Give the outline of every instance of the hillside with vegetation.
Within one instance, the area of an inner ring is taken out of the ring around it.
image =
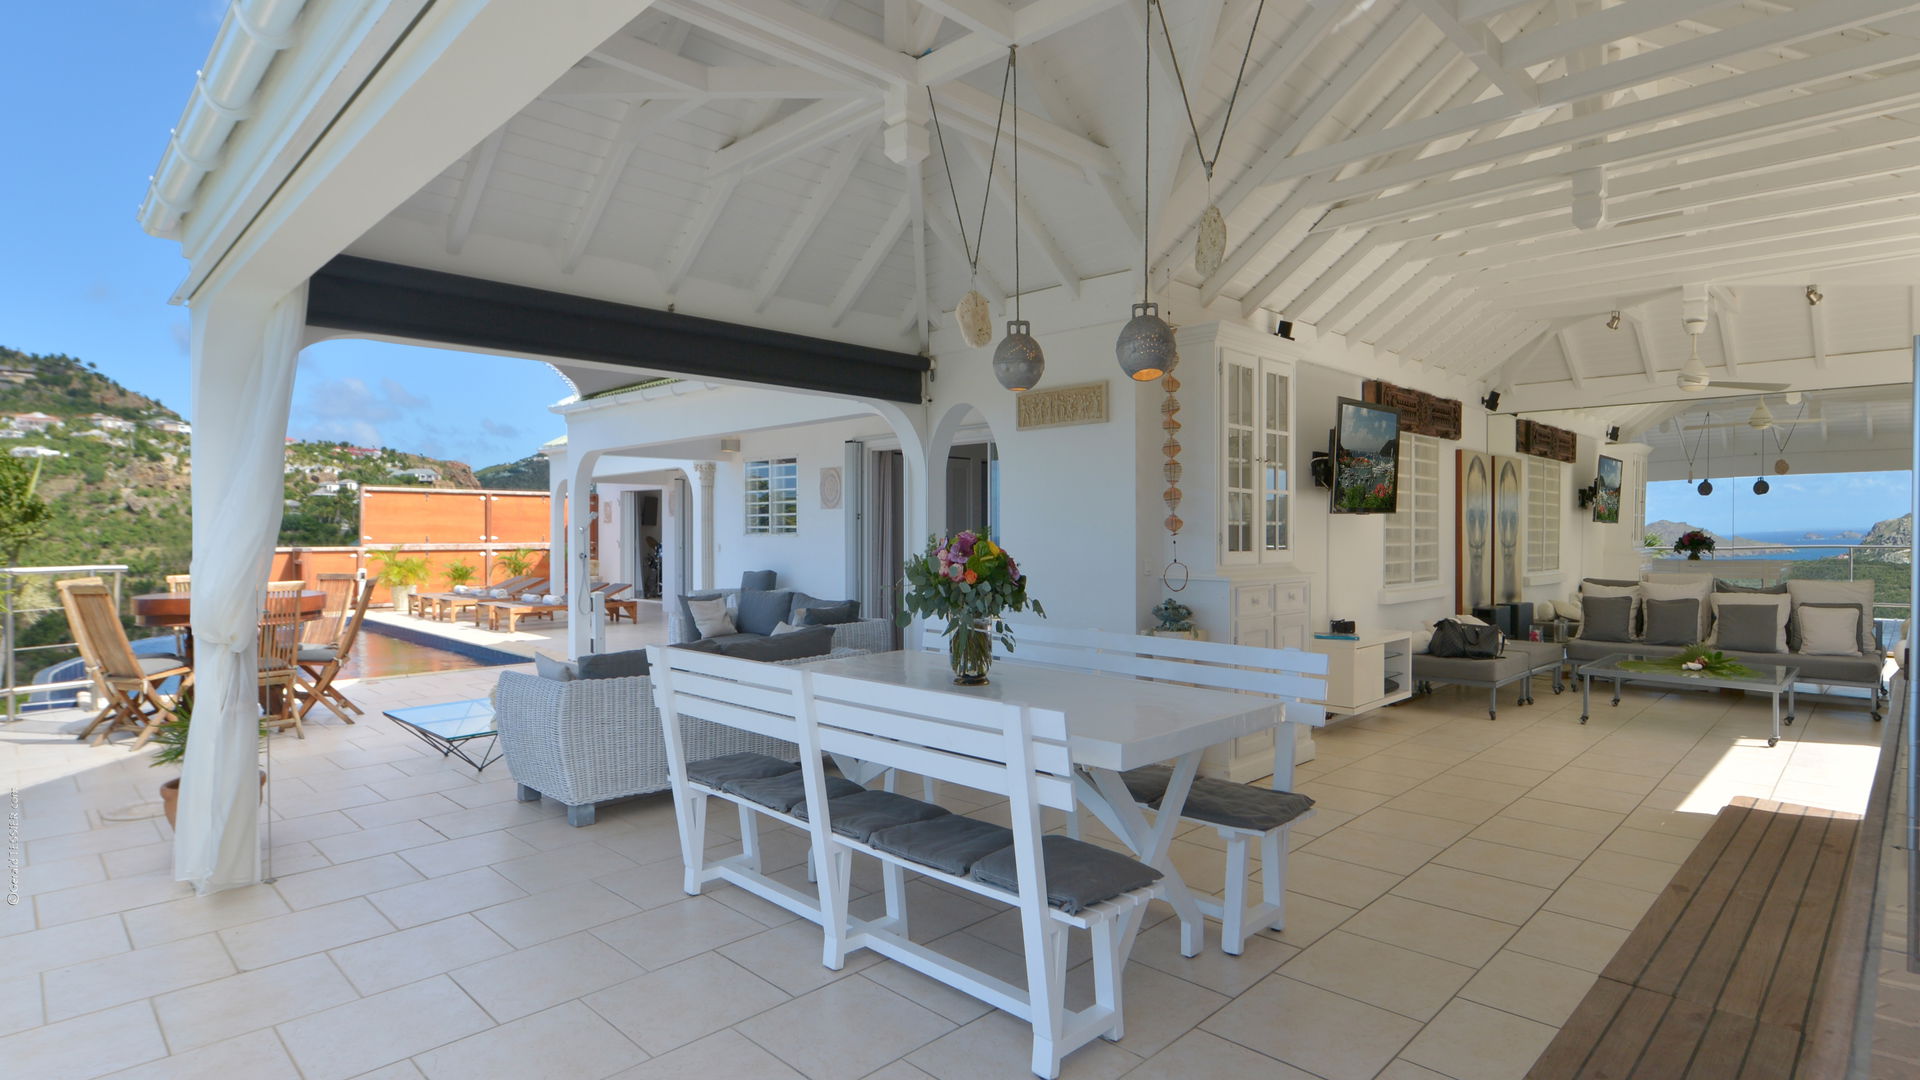
[[[467,464],[386,448],[355,447],[343,442],[293,442],[286,444],[285,503],[279,541],[282,546],[354,546],[360,541],[358,488],[373,486],[476,489],[483,486]]]
[[[549,461],[544,455],[534,454],[516,461],[490,466],[477,470],[476,475],[482,487],[495,490],[522,490],[549,491]]]

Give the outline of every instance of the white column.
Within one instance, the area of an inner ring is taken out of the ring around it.
[[[549,588],[555,592],[564,591],[567,569],[565,565],[566,537],[566,501],[568,493],[566,458],[557,455],[549,458]]]
[[[284,442],[298,352],[305,328],[306,286],[281,297],[227,296],[203,299],[192,308],[193,487],[193,628],[196,646],[194,723],[183,765],[174,849],[176,879],[190,882],[201,894],[255,883],[260,879],[258,706],[255,644],[264,591],[282,511]]]
[[[696,477],[695,496],[698,506],[696,546],[699,556],[697,564],[699,589],[708,590],[715,588],[715,548],[714,503],[716,464],[712,462],[700,462],[693,465]]]
[[[591,587],[589,560],[591,555],[590,532],[594,516],[591,510],[592,478],[599,453],[582,453],[573,463],[568,483],[565,569],[568,604],[568,650],[570,658],[576,659],[591,653],[592,630],[588,598]]]

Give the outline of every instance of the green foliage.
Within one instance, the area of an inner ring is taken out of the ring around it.
[[[461,586],[470,584],[477,572],[476,568],[470,563],[462,561],[449,564],[442,568],[450,586]]]
[[[379,582],[390,587],[398,586],[409,587],[424,583],[430,575],[431,569],[427,558],[423,556],[406,556],[398,548],[372,552],[370,556],[381,561]]]
[[[544,491],[549,490],[549,461],[544,455],[535,454],[517,461],[484,467],[475,471],[476,478],[482,487],[497,490],[523,490]]]
[[[18,565],[21,556],[29,545],[44,535],[51,521],[52,510],[38,492],[41,467],[38,461],[30,465],[22,458],[0,457],[0,554],[12,565]]]
[[[193,709],[193,697],[184,695],[178,699],[173,709],[178,721],[160,725],[150,740],[158,749],[149,764],[153,767],[178,765],[183,761],[189,736]],[[258,729],[259,738],[265,739],[270,732],[263,722]]]
[[[497,564],[511,577],[519,577],[529,573],[538,560],[538,554],[533,548],[521,547],[497,556]]]
[[[1009,553],[995,545],[988,534],[965,531],[951,538],[930,537],[923,554],[906,562],[899,625],[906,626],[914,616],[946,619],[956,658],[963,650],[980,648],[970,624],[987,623],[989,633],[1011,651],[1015,644],[1013,635],[1001,618],[1005,613],[1029,610],[1045,618],[1044,607],[1027,593],[1027,580]]]

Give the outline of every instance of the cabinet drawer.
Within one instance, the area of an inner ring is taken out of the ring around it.
[[[1267,614],[1274,610],[1273,586],[1250,586],[1235,589],[1235,618],[1242,618]]]
[[[1285,614],[1306,612],[1308,605],[1307,585],[1303,582],[1275,585],[1275,612]]]

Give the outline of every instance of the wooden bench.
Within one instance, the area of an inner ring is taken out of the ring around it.
[[[1529,1078],[1808,1078],[1834,1075],[1807,1052],[1816,1024],[1816,988],[1828,985],[1860,961],[1835,931],[1861,823],[1857,815],[1742,797],[1726,807],[1529,1073]]]

